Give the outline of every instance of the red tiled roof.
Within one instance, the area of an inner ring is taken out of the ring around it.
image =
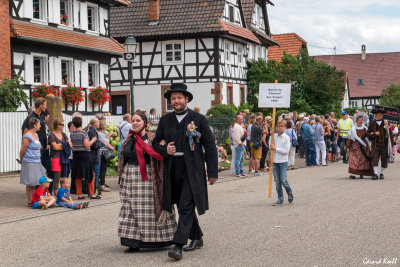
[[[268,49],[268,59],[271,60],[275,60],[279,62],[280,62],[282,57],[283,57],[283,53],[285,50],[287,54],[291,54],[292,55],[297,56],[302,48],[307,48],[307,42],[298,35],[295,33],[288,33],[286,34],[272,34],[271,36],[274,40],[280,44],[280,47],[276,46],[273,46]]]
[[[90,50],[102,53],[110,54],[121,55],[125,52],[123,46],[114,39],[96,36],[92,36],[81,33],[38,25],[22,22],[15,20],[11,20],[11,30],[14,36],[20,39],[30,40],[39,42],[50,43],[55,45],[66,46],[87,50]]]
[[[222,26],[225,32],[226,32],[231,35],[239,37],[243,39],[250,40],[248,41],[254,42],[258,44],[261,44],[260,40],[249,30],[247,29],[221,19],[219,19],[219,22]]]
[[[394,83],[400,83],[400,52],[396,52],[392,53],[366,53],[366,61],[361,61],[361,54],[333,55],[313,56],[316,60],[325,62],[330,65],[335,67],[340,70],[344,70],[348,73],[349,83],[349,94],[351,99],[364,98],[373,98],[380,97],[382,90]],[[363,79],[363,85],[358,85],[359,79]]]

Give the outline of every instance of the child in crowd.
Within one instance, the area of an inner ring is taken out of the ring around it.
[[[51,195],[48,189],[50,185],[50,184],[53,180],[48,178],[44,176],[43,176],[39,178],[39,182],[40,186],[36,189],[32,197],[31,206],[34,209],[39,209],[41,208],[45,210],[50,206],[52,206],[56,201],[56,199],[52,196]]]
[[[69,178],[64,177],[60,179],[60,188],[58,191],[56,205],[68,208],[77,209],[87,208],[89,204],[89,202],[77,203],[74,202],[71,197],[69,192],[70,182]]]

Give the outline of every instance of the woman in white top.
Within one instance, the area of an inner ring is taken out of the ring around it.
[[[287,180],[288,155],[290,151],[291,143],[289,136],[285,132],[287,122],[284,120],[279,120],[277,124],[278,132],[279,133],[275,133],[274,139],[274,143],[269,145],[273,152],[273,169],[274,179],[276,184],[276,188],[278,196],[278,200],[272,205],[274,206],[283,204],[284,196],[283,197],[282,185],[283,185],[288,195],[288,199],[289,203],[292,203],[294,198],[291,188]]]

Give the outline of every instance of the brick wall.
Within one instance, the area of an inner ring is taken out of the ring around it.
[[[11,74],[11,58],[10,37],[10,27],[9,4],[9,0],[0,0],[0,81],[5,78],[9,78]]]

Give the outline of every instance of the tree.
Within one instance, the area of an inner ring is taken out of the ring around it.
[[[16,75],[12,78],[4,79],[0,85],[0,112],[13,112],[17,110],[23,103],[27,109],[28,106],[28,100],[27,102],[28,97],[22,88],[21,83],[23,80],[21,77]]]
[[[295,56],[284,53],[281,63],[272,60],[267,63],[263,60],[252,62],[247,74],[248,80],[248,103],[258,107],[258,97],[259,83],[273,83],[276,79],[281,83],[292,83],[290,111],[294,111],[321,114],[328,113],[332,111],[339,112],[341,108],[341,101],[345,91],[344,79],[345,75],[345,71],[339,71],[335,68],[323,62],[319,62],[314,59],[309,57],[306,50],[301,50],[299,55]]]
[[[382,90],[380,101],[380,105],[397,108],[398,109],[400,110],[400,84],[393,84],[386,88]]]

